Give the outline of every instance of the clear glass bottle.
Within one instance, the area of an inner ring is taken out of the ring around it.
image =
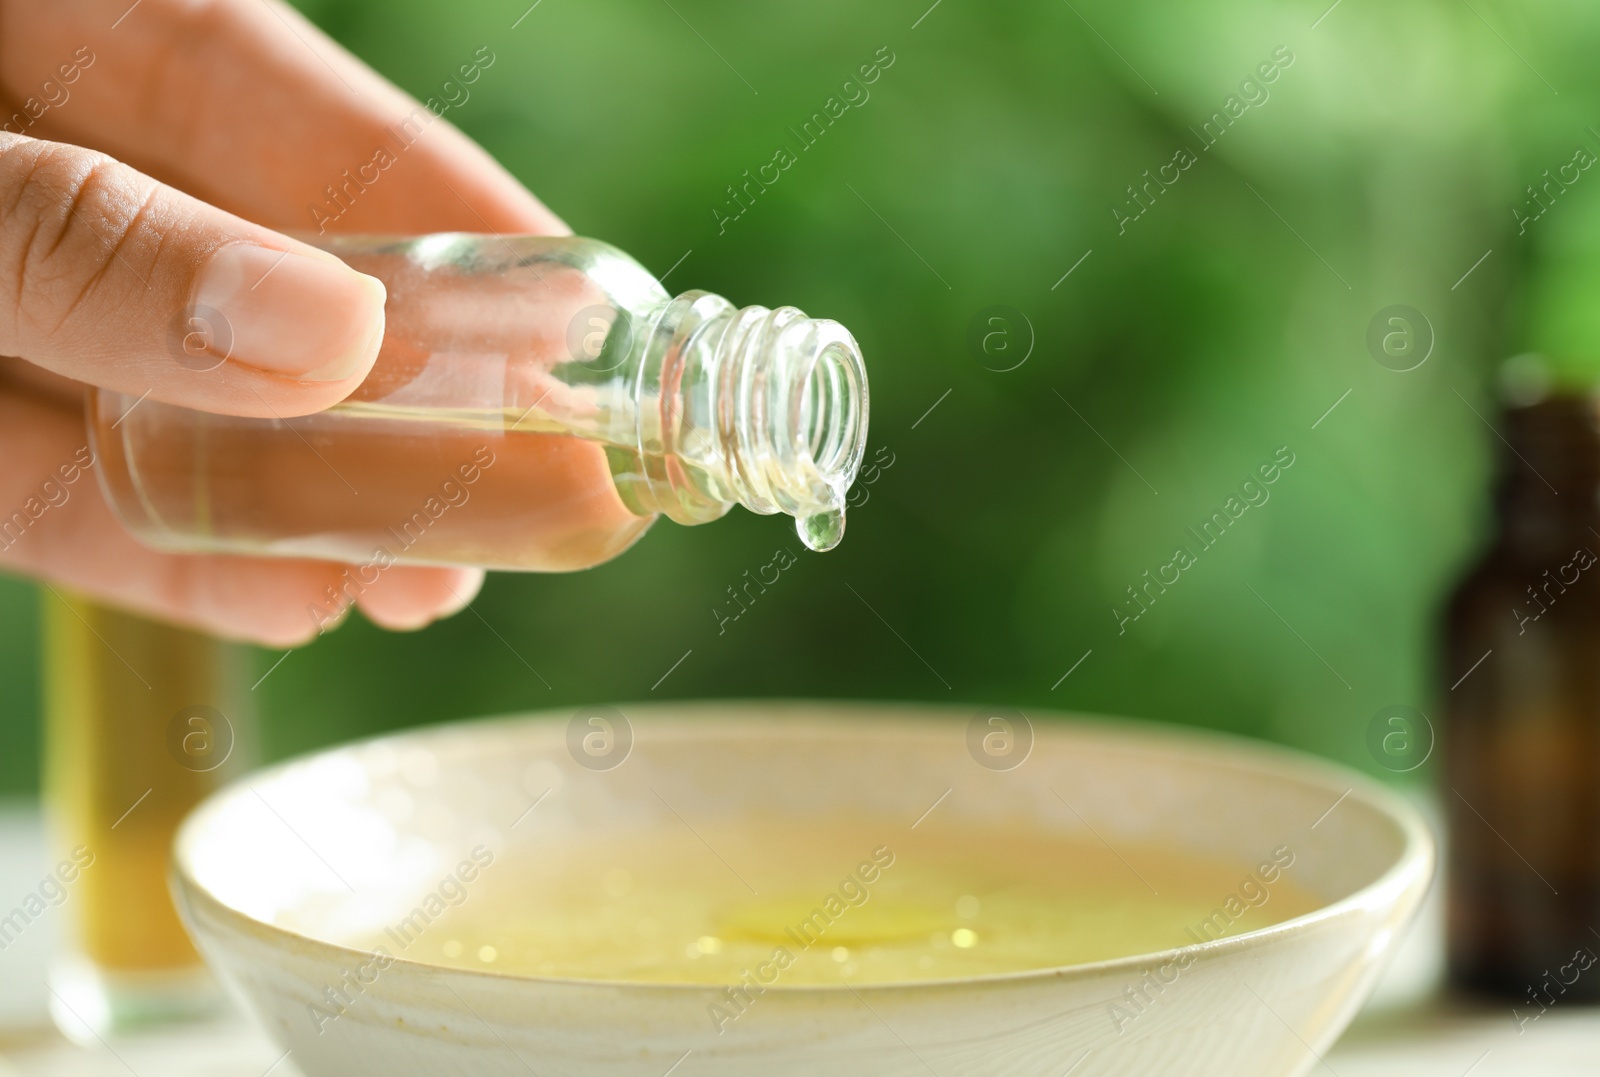
[[[443,234],[407,238],[326,237],[318,244],[388,286],[386,337],[373,372],[349,398],[325,412],[286,420],[219,416],[96,389],[89,397],[89,428],[105,495],[126,526],[145,543],[165,550],[312,557],[363,564],[373,559],[555,572],[593,566],[627,549],[659,514],[688,525],[720,518],[735,502],[759,513],[789,512],[808,547],[828,550],[843,536],[845,497],[862,459],[868,415],[867,383],[858,347],[844,326],[787,308],[744,307],[700,291],[671,297],[647,271],[617,249],[590,239]],[[181,354],[196,369],[225,362],[231,333],[195,310]]]

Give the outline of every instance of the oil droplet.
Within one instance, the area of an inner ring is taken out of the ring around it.
[[[849,958],[849,952],[848,948],[842,946],[834,947],[831,953],[832,959],[838,963],[843,963]]]
[[[951,933],[951,941],[956,947],[964,949],[973,947],[977,941],[977,934],[969,928],[958,928]]]
[[[453,939],[445,942],[442,947],[442,951],[445,956],[453,958],[459,957],[463,950],[462,942]]]
[[[977,917],[981,908],[981,904],[978,898],[972,895],[963,895],[956,900],[955,910],[958,916],[963,919],[973,919]]]
[[[702,954],[715,954],[722,950],[722,942],[719,938],[711,936],[701,936],[696,941],[695,946]]]
[[[477,952],[478,959],[485,963],[491,963],[495,961],[498,955],[496,948],[489,945],[483,945]]]
[[[796,518],[796,530],[803,543],[811,550],[817,552],[826,552],[836,547],[842,539],[845,529],[845,510],[841,507],[829,511]]]

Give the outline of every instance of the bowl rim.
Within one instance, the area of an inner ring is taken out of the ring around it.
[[[1036,748],[1041,734],[1086,739],[1164,757],[1201,755],[1213,763],[1340,792],[1315,827],[1346,799],[1355,798],[1396,826],[1402,840],[1398,855],[1376,878],[1343,897],[1302,914],[1253,930],[1204,942],[1089,962],[966,976],[859,983],[765,985],[766,994],[797,995],[960,989],[977,985],[1012,985],[1146,969],[1188,954],[1198,960],[1248,952],[1368,908],[1387,904],[1410,886],[1431,887],[1437,866],[1436,838],[1420,811],[1391,789],[1352,768],[1295,749],[1233,733],[1153,721],[1047,708],[1029,708]],[[402,741],[407,744],[517,726],[553,725],[571,720],[566,707],[434,722],[305,751],[245,775],[212,792],[183,818],[171,846],[170,884],[191,934],[185,899],[199,898],[241,930],[260,939],[360,962],[380,953],[335,942],[260,920],[227,903],[196,880],[184,853],[194,834],[218,806],[295,767],[326,756]],[[916,726],[919,733],[946,731],[971,717],[961,704],[834,699],[745,699],[681,700],[604,704],[623,712],[666,719],[651,737],[693,740],[709,728],[737,724],[750,708],[806,714],[807,722],[789,726],[750,723],[732,733],[756,741],[777,728],[792,736],[889,731],[897,726]],[[503,983],[678,995],[716,993],[723,984],[536,975],[453,966],[388,954],[388,962],[420,972]]]

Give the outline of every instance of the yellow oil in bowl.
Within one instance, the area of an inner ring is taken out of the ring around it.
[[[1319,902],[1294,882],[1294,852],[1286,846],[1235,862],[1036,831],[978,830],[932,824],[890,835],[858,822],[839,820],[819,824],[768,821],[690,828],[679,823],[547,845],[497,859],[441,914],[349,942],[409,959],[510,974],[602,980],[717,984],[810,985],[902,982],[1027,971],[1161,951],[1270,925],[1313,910]]]

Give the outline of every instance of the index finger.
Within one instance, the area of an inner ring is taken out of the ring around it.
[[[442,115],[449,101],[420,104],[369,69],[280,0],[196,3],[191,0],[0,0],[0,90],[23,107],[19,117],[41,128],[22,132],[73,141],[106,151],[219,206],[263,225],[306,232],[411,232],[456,231],[567,234],[568,227]],[[499,59],[487,44],[456,62],[449,73],[458,85],[481,78]]]

